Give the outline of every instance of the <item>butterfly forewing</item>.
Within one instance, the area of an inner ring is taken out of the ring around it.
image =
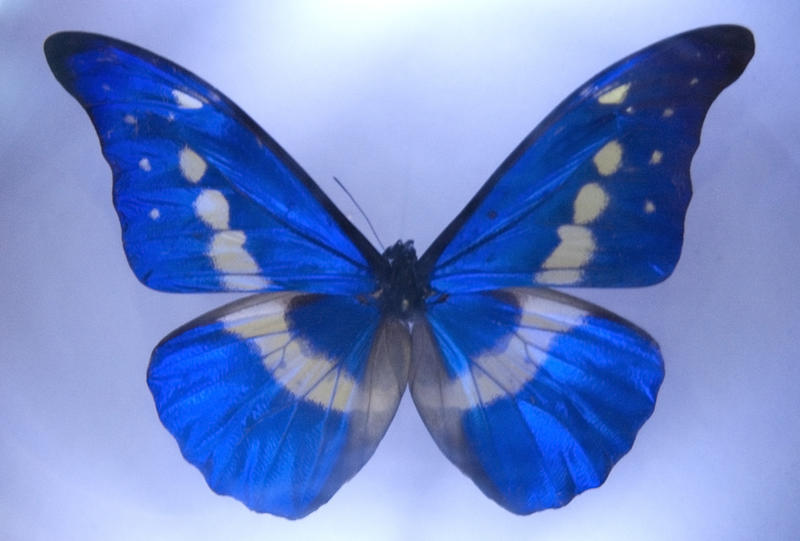
[[[152,288],[170,291],[251,291],[285,289],[340,293],[362,293],[374,290],[373,268],[382,264],[377,252],[334,206],[290,156],[233,103],[208,84],[179,66],[140,48],[110,38],[84,33],[64,33],[51,36],[44,45],[48,61],[57,78],[88,112],[96,128],[104,154],[114,173],[114,201],[121,222],[126,255],[137,277]]]
[[[528,285],[589,286],[639,286],[659,282],[668,276],[677,262],[682,244],[684,218],[691,194],[689,170],[705,115],[715,97],[741,74],[753,53],[753,38],[748,30],[733,25],[699,29],[664,40],[624,59],[588,81],[554,110],[515,150],[419,261],[420,274],[429,278],[432,289],[449,293]]]
[[[410,343],[404,323],[380,317],[375,306],[358,302],[352,297],[281,292],[252,296],[207,314],[169,335],[153,352],[147,378],[162,422],[177,440],[186,459],[201,470],[212,490],[233,496],[255,510],[297,519],[326,502],[371,456],[394,415],[406,385]]]

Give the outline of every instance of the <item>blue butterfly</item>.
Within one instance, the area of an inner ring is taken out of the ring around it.
[[[114,176],[113,195],[129,265],[142,283],[164,292],[237,291],[257,293],[202,316],[168,335],[154,350],[146,377],[162,422],[176,439],[185,458],[202,472],[213,491],[235,497],[253,510],[298,519],[328,501],[369,459],[390,424],[407,385],[423,421],[442,452],[488,496],[512,512],[522,514],[565,505],[578,493],[603,483],[614,464],[630,449],[638,430],[651,415],[664,371],[658,345],[642,329],[596,306],[548,288],[552,286],[613,287],[650,285],[666,279],[678,261],[691,189],[689,171],[706,111],[719,93],[740,76],[755,50],[751,32],[735,25],[697,29],[662,41],[609,66],[568,97],[520,144],[419,259],[411,242],[398,242],[381,254],[342,214],[295,161],[244,112],[215,88],[170,61],[128,43],[89,33],[57,33],[45,41],[45,54],[55,76],[89,113]]]

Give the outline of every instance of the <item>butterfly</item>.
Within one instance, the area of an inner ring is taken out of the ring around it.
[[[672,272],[680,255],[684,219],[691,194],[689,170],[706,112],[717,95],[740,76],[755,51],[752,34],[743,27],[726,25],[698,29],[663,40],[610,66],[571,94],[525,138],[419,259],[411,242],[399,241],[381,254],[346,218],[287,152],[226,96],[192,73],[144,49],[109,37],[77,32],[58,33],[45,40],[45,55],[56,78],[89,113],[114,176],[113,193],[127,259],[138,280],[154,289],[173,292],[235,291],[253,294],[199,317],[164,338],[153,351],[146,377],[161,421],[177,441],[184,458],[200,470],[214,492],[235,497],[251,509],[295,519],[316,510],[365,464],[386,432],[407,386],[422,420],[441,451],[491,499],[518,515],[565,505],[578,493],[602,484],[617,461],[631,449],[638,430],[651,415],[664,372],[659,346],[646,332],[610,312],[550,287],[619,287],[657,284]]]

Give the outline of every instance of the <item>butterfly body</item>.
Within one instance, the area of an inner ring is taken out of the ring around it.
[[[238,291],[255,293],[202,316],[171,333],[152,352],[147,378],[160,419],[214,491],[236,497],[252,509],[292,518],[303,517],[327,501],[372,456],[408,387],[423,421],[442,452],[490,498],[519,514],[565,505],[578,493],[601,484],[652,413],[663,376],[663,363],[657,343],[643,330],[604,309],[548,288],[552,286],[626,287],[654,284],[669,276],[678,261],[691,189],[689,169],[706,112],[717,95],[741,74],[753,53],[753,36],[741,26],[715,26],[688,32],[652,45],[602,71],[568,97],[515,149],[461,212],[418,259],[411,241],[399,241],[380,254],[333,204],[287,152],[220,91],[179,66],[134,45],[94,34],[59,33],[45,41],[45,54],[56,77],[89,113],[114,176],[113,194],[129,264],[142,283],[163,291]]]
[[[409,320],[416,311],[422,309],[425,298],[431,294],[424,281],[419,278],[417,271],[417,258],[415,249],[412,241],[399,241],[385,250],[383,256],[388,264],[388,273],[378,280],[378,289],[375,293],[380,303],[382,313]]]

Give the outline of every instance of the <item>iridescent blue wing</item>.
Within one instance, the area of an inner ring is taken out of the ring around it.
[[[180,67],[148,51],[111,38],[85,33],[58,33],[45,42],[45,53],[54,75],[90,114],[114,177],[113,199],[121,222],[125,251],[132,269],[143,283],[156,289],[170,291],[269,290],[296,289],[319,292],[360,293],[374,290],[373,270],[385,264],[369,242],[348,222],[297,163],[238,107],[209,84]]]
[[[252,296],[209,313],[172,333],[154,350],[147,377],[161,420],[177,440],[185,458],[201,470],[213,491],[233,496],[254,510],[294,518],[303,517],[327,501],[370,457],[394,415],[406,385],[410,345],[408,330],[403,322],[381,318],[376,306],[347,296],[279,292]]]
[[[413,326],[410,388],[414,402],[432,436],[445,455],[477,484],[484,493],[512,512],[523,514],[567,504],[577,493],[602,484],[615,462],[629,450],[640,427],[651,415],[664,370],[657,345],[645,332],[601,308],[548,289],[516,288],[452,295],[444,302],[429,304],[426,318],[420,317]]]
[[[680,254],[684,218],[691,192],[689,169],[705,114],[716,96],[740,75],[753,53],[753,35],[741,27],[722,26],[696,30],[659,42],[601,72],[564,101],[519,146],[419,260],[417,273],[433,289],[413,326],[410,389],[416,405],[440,449],[490,497],[513,512],[522,514],[566,504],[577,494],[602,483],[617,460],[629,450],[640,427],[652,413],[664,366],[657,345],[645,332],[594,305],[533,285],[614,286],[648,285],[664,279],[673,269]]]
[[[48,61],[58,79],[89,113],[114,176],[114,201],[121,222],[126,253],[136,276],[149,286],[167,291],[285,290],[251,297],[200,317],[167,337],[154,351],[147,377],[161,420],[177,440],[186,459],[200,469],[214,491],[236,497],[253,509],[298,519],[324,503],[368,460],[389,424],[405,388],[410,350],[408,331],[403,323],[383,318],[369,295],[386,263],[292,159],[238,107],[211,86],[173,63],[132,45],[96,35],[69,33],[53,35],[44,45]]]
[[[418,271],[435,290],[448,293],[530,285],[587,286],[639,286],[659,282],[672,272],[681,251],[684,217],[691,193],[689,170],[705,115],[715,97],[741,74],[755,50],[752,35],[747,29],[735,26],[717,26],[692,31],[661,41],[611,66],[587,82],[558,106],[517,148],[420,259]]]

